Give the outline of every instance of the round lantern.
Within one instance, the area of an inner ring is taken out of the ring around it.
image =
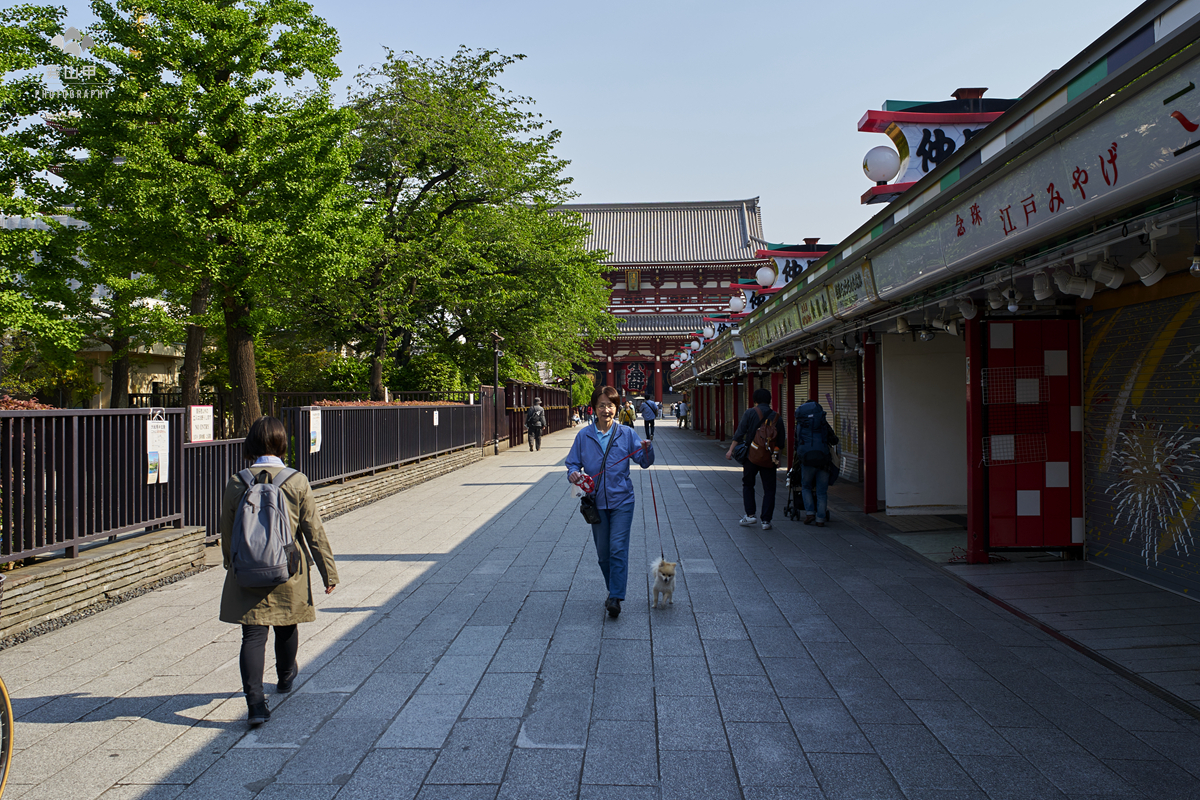
[[[711,326],[706,326],[702,329],[702,333],[705,338],[710,339],[715,336],[715,329]]]
[[[729,310],[733,313],[740,313],[745,309],[746,303],[744,295],[739,293],[731,297],[729,303]]]
[[[863,170],[868,178],[878,184],[886,183],[891,180],[898,174],[900,167],[900,155],[890,147],[880,145],[868,151],[863,160]]]
[[[688,346],[693,350],[697,350],[700,348],[701,344],[698,340],[693,340]]]
[[[757,269],[755,278],[758,284],[764,288],[769,288],[774,282],[776,278],[776,272],[774,268],[769,266],[764,266]]]

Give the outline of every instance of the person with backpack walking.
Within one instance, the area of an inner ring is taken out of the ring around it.
[[[795,412],[796,428],[796,460],[801,468],[801,479],[802,497],[805,508],[804,524],[824,527],[828,521],[827,504],[827,494],[831,468],[830,447],[838,443],[838,439],[828,422],[826,413],[818,401],[812,400],[796,408]]]
[[[609,617],[619,617],[627,586],[630,532],[634,515],[635,497],[629,474],[631,460],[646,470],[655,462],[652,442],[639,440],[633,428],[616,423],[619,395],[614,387],[604,386],[595,390],[591,400],[596,412],[596,421],[578,432],[565,462],[569,481],[577,486],[587,487],[589,476],[594,484],[586,496],[594,505],[600,521],[591,524],[599,564],[608,593],[604,605]]]
[[[539,397],[533,400],[534,405],[527,410],[526,421],[530,452],[535,450],[540,450],[542,432],[547,426],[546,416]]]
[[[654,429],[655,421],[661,414],[658,404],[646,397],[643,402],[641,409],[641,414],[644,422],[646,439],[653,440],[654,436]]]
[[[679,402],[676,407],[677,427],[686,428],[687,426],[686,422],[687,418],[688,408],[685,400]]]
[[[317,566],[327,594],[333,592],[340,579],[307,476],[284,465],[289,440],[282,422],[272,417],[262,417],[252,425],[243,446],[244,457],[253,465],[230,477],[222,497],[220,532],[224,567],[227,571],[221,596],[219,620],[243,626],[239,664],[251,727],[265,723],[272,715],[262,686],[268,628],[275,628],[276,694],[289,693],[297,676],[298,623],[315,621],[314,599],[310,582],[310,566]]]
[[[747,410],[739,422],[726,455],[727,460],[732,459],[739,444],[745,444],[745,454],[738,459],[743,466],[743,498],[745,514],[739,521],[739,525],[748,527],[760,522],[762,530],[771,530],[776,497],[778,453],[785,445],[785,427],[779,423],[779,415],[771,409],[771,391],[764,388],[754,390],[752,397],[755,407]],[[756,517],[755,478],[761,476],[764,495],[760,517]]]

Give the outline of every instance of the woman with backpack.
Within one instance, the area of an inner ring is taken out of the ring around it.
[[[266,722],[271,714],[262,686],[268,628],[275,629],[276,694],[289,693],[297,676],[298,623],[316,621],[309,569],[316,564],[328,595],[339,584],[336,567],[308,479],[302,473],[286,468],[284,461],[289,441],[283,424],[274,417],[262,417],[252,425],[243,446],[244,457],[253,465],[230,478],[222,497],[221,544],[226,575],[220,603],[220,621],[242,625],[242,640],[239,663],[251,727]],[[272,531],[290,541],[284,549],[285,564],[266,563],[272,550],[262,543]],[[272,520],[264,534],[264,520]],[[271,514],[272,507],[287,513]],[[286,515],[287,529],[281,530]],[[268,508],[273,500],[281,504]]]

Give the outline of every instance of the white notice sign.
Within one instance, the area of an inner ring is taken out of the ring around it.
[[[433,425],[436,427],[439,423],[439,414],[438,410],[433,410]]]
[[[309,441],[309,452],[314,453],[319,452],[321,448],[321,409],[318,407],[311,407],[310,411],[309,430],[310,428]]]
[[[189,406],[189,442],[206,442],[213,441],[214,435],[214,425],[213,408],[210,404]]]
[[[169,475],[170,449],[169,428],[167,421],[147,421],[147,452],[148,456],[147,473],[147,484],[167,483]]]

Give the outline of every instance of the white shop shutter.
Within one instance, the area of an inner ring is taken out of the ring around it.
[[[860,428],[859,413],[859,380],[858,357],[852,356],[834,361],[832,370],[834,383],[833,390],[834,407],[830,415],[830,423],[839,439],[842,454],[841,471],[841,480],[857,482],[861,480],[859,465],[860,452],[859,437]]]

